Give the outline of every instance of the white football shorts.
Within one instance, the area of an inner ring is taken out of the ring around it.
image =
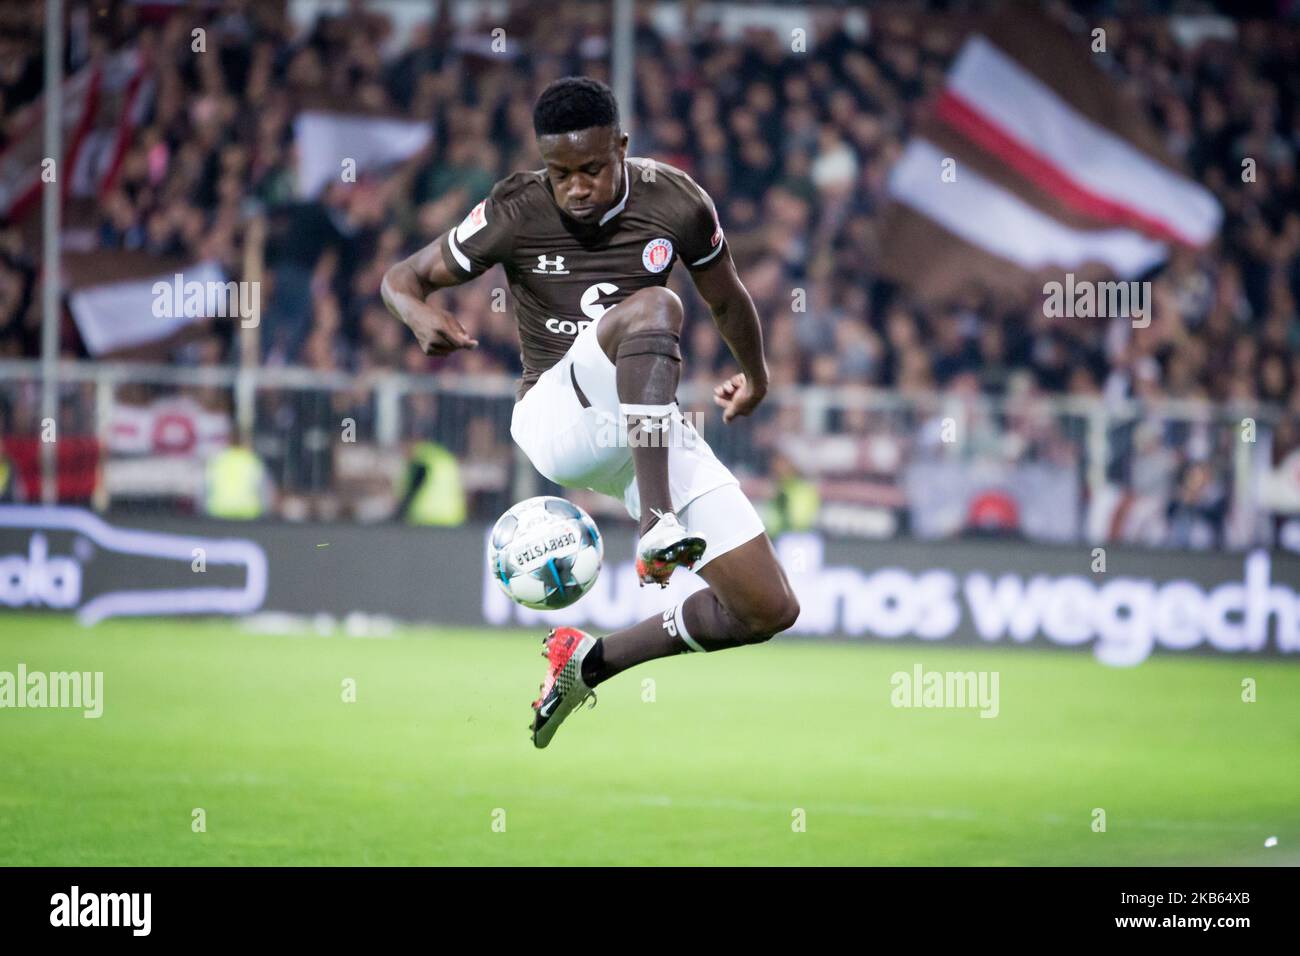
[[[541,475],[561,486],[590,489],[621,500],[634,521],[640,519],[641,507],[626,427],[620,420],[615,366],[601,348],[596,335],[598,320],[582,330],[564,357],[544,373],[513,409],[511,435]],[[708,545],[695,570],[764,532],[762,521],[729,469],[721,463],[696,429],[675,408],[667,435],[670,493],[675,511],[688,530],[704,537]],[[585,408],[578,397],[575,381],[591,405]]]

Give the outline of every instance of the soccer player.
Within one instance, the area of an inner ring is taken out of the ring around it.
[[[765,641],[794,624],[800,609],[757,514],[733,476],[681,414],[674,399],[681,372],[682,303],[665,285],[675,261],[683,261],[741,370],[714,390],[725,423],[753,411],[765,395],[768,379],[759,321],[751,298],[738,277],[711,199],[684,171],[650,159],[629,157],[615,97],[607,86],[590,78],[568,77],[549,84],[536,103],[533,121],[544,169],[507,176],[452,230],[387,271],[381,290],[389,310],[409,327],[427,355],[446,355],[478,344],[452,315],[428,299],[434,291],[467,282],[501,262],[515,300],[523,368],[510,434],[541,474],[559,485],[592,489],[620,499],[641,528],[635,564],[642,583],[666,584],[677,566],[692,568],[709,584],[663,614],[598,639],[571,627],[555,628],[544,641],[548,667],[530,726],[535,747],[547,747],[559,724],[603,681],[641,662],[685,652],[712,651]]]

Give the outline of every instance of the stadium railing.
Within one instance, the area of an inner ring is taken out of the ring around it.
[[[753,418],[722,426],[704,382],[689,382],[679,392],[683,410],[757,501],[769,501],[792,476],[815,484],[820,494],[819,524],[827,530],[878,538],[904,532],[932,539],[967,534],[1005,534],[1058,542],[1123,540],[1154,545],[1236,549],[1271,543],[1276,507],[1271,494],[1271,439],[1281,412],[1265,405],[1217,405],[1192,401],[1112,401],[1076,396],[921,393],[805,386],[774,391]],[[434,440],[457,455],[472,515],[489,519],[514,500],[551,490],[508,438],[515,382],[506,376],[411,375],[385,370],[357,374],[297,367],[172,366],[114,362],[64,362],[59,365],[60,418],[53,428],[39,417],[40,362],[0,360],[0,423],[12,474],[7,500],[40,501],[39,442],[56,441],[60,499],[104,510],[199,510],[205,458],[240,437],[251,438],[278,491],[276,511],[281,517],[373,521],[390,516],[400,494],[409,441]],[[616,513],[618,505],[591,497],[583,502],[599,513]]]

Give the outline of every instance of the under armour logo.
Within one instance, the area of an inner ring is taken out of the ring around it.
[[[564,255],[558,255],[552,259],[548,259],[545,255],[538,255],[538,265],[532,271],[538,274],[561,275],[565,275],[569,274],[568,270],[564,268]]]
[[[640,421],[640,429],[645,432],[664,431],[668,429],[670,423],[667,417],[654,418],[646,417]]]

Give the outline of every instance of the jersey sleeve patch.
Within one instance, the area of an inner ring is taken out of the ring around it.
[[[514,236],[513,224],[517,211],[502,203],[498,195],[498,189],[494,188],[488,197],[473,207],[460,223],[446,233],[445,249],[456,268],[470,277],[477,276],[496,263],[506,261],[511,252]]]
[[[462,243],[483,229],[488,224],[485,199],[475,206],[458,226],[456,230],[456,239]]]
[[[693,180],[689,180],[699,201],[692,203],[685,234],[690,240],[683,243],[682,254],[689,269],[696,269],[706,267],[719,256],[725,247],[725,237],[715,205],[703,188]]]
[[[715,227],[709,242],[710,250],[699,258],[687,263],[690,268],[697,268],[708,264],[714,260],[722,250],[724,235],[721,225],[717,222],[715,213]]]

